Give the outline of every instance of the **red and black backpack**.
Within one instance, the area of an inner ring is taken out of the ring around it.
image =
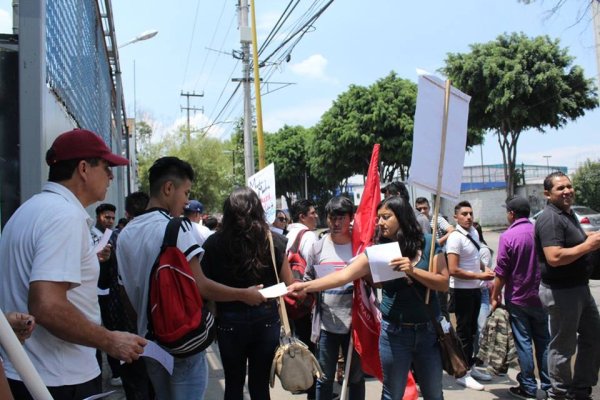
[[[215,338],[215,326],[213,316],[204,305],[188,261],[183,253],[177,247],[177,237],[182,224],[182,218],[173,218],[168,222],[160,252],[152,268],[149,282],[148,321],[148,333],[147,338],[156,342],[173,356],[186,357],[200,352],[207,348]]]

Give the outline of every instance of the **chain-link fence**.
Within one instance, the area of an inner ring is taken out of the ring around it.
[[[110,68],[98,6],[95,1],[63,0],[59,1],[47,1],[46,34],[47,83],[58,99],[79,126],[96,132],[101,135],[105,142],[110,145],[111,141],[112,101],[112,84]]]

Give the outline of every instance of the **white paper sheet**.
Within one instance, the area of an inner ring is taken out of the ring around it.
[[[154,342],[148,341],[147,345],[144,348],[143,356],[152,358],[159,362],[167,371],[171,376],[173,372],[173,367],[174,361],[173,356],[167,352]]]
[[[94,253],[96,254],[103,250],[106,246],[107,245],[112,233],[112,230],[108,229],[105,229],[104,233],[99,242],[95,247],[94,249]]]
[[[94,400],[107,397],[116,392],[116,390],[112,390],[112,391],[102,393],[91,396],[84,399],[85,400]]]
[[[260,289],[259,292],[266,298],[274,298],[285,295],[288,293],[285,283],[281,282],[279,283],[266,288]]]
[[[370,268],[374,283],[381,282],[405,277],[406,273],[399,271],[394,271],[389,264],[390,261],[395,258],[402,257],[401,251],[398,242],[393,242],[389,243],[369,247],[365,250],[368,256]]]

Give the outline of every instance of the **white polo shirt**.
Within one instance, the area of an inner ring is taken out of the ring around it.
[[[449,254],[457,254],[459,257],[459,268],[476,273],[481,272],[479,251],[471,241],[465,236],[467,233],[479,244],[479,237],[477,232],[472,226],[468,232],[458,224],[455,229],[449,236],[446,242],[446,252]],[[462,279],[451,276],[449,282],[450,288],[461,289],[472,289],[479,288],[481,282],[479,279],[471,280]]]
[[[15,311],[28,312],[28,293],[31,281],[71,282],[71,288],[67,293],[68,300],[88,319],[97,325],[101,322],[97,296],[97,285],[99,273],[99,263],[93,248],[90,231],[93,221],[73,193],[61,184],[49,182],[44,185],[42,192],[34,196],[18,208],[4,228],[0,243],[0,306],[4,312]],[[95,355],[96,349],[67,342],[54,336],[42,326],[38,325],[24,347],[45,385],[52,387],[84,383],[98,376],[100,372]],[[6,374],[10,379],[21,380],[9,359],[5,357]]]
[[[139,335],[145,337],[148,323],[147,314],[149,283],[150,272],[159,252],[164,238],[166,226],[171,218],[167,211],[162,209],[151,209],[136,217],[126,225],[119,235],[117,241],[116,251],[120,277],[129,299],[137,315],[137,327]],[[198,243],[198,235],[189,220],[182,225],[177,238],[177,246],[185,255],[189,262],[194,256],[201,256],[204,251]]]

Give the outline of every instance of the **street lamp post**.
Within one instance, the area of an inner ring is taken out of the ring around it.
[[[127,191],[129,195],[132,192],[133,180],[131,169],[132,160],[131,159],[131,146],[130,133],[127,131],[126,138],[126,156],[129,161],[127,168]],[[131,44],[153,38],[158,34],[158,30],[150,30],[144,32],[132,39],[119,46],[118,49],[120,49]],[[134,62],[134,101],[133,126],[134,144],[135,146],[136,124],[135,84],[135,60]],[[123,93],[121,78],[121,74],[120,65],[117,68],[117,79],[119,87],[119,99],[122,99]],[[134,157],[136,156],[134,148]]]

